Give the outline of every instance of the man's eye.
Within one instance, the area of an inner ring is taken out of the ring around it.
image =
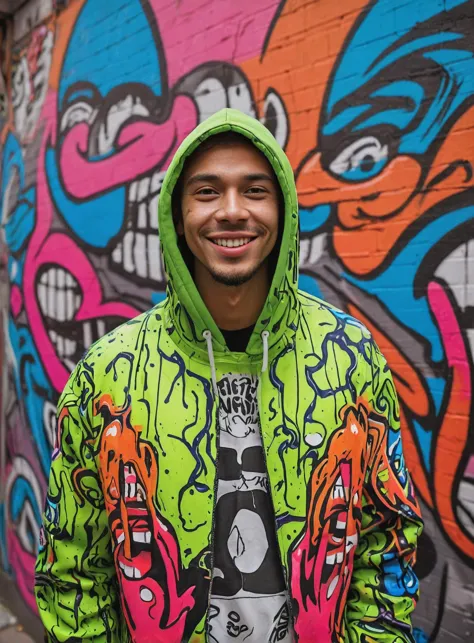
[[[217,194],[216,190],[215,190],[212,188],[202,188],[197,191],[198,196],[199,195],[204,196],[211,196]]]
[[[266,193],[266,190],[264,188],[256,186],[253,186],[247,189],[247,193],[256,194],[262,194]]]

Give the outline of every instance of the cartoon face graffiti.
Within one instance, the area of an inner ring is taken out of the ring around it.
[[[100,400],[98,407],[105,420],[105,428],[102,436],[100,455],[102,485],[113,540],[115,565],[120,581],[125,615],[129,614],[126,605],[133,605],[133,612],[142,616],[128,625],[134,640],[161,641],[165,640],[179,642],[183,640],[186,618],[198,599],[195,585],[187,588],[184,592],[180,592],[180,577],[183,573],[176,540],[169,526],[157,510],[155,497],[158,477],[157,457],[151,446],[140,437],[140,428],[130,424],[130,409],[117,408],[107,395]]]
[[[459,0],[451,3],[445,14],[435,2],[418,2],[419,14],[398,10],[402,3],[374,2],[353,26],[342,55],[334,66],[321,111],[317,146],[300,165],[297,184],[302,205],[308,209],[328,208],[321,229],[315,216],[314,231],[308,235],[320,240],[318,253],[302,265],[303,273],[316,279],[323,295],[364,321],[389,359],[400,394],[404,424],[409,428],[405,441],[407,458],[419,493],[436,512],[452,544],[474,559],[474,528],[464,496],[472,452],[464,454],[472,432],[470,396],[472,387],[473,330],[470,312],[474,292],[469,284],[473,267],[472,246],[473,146],[462,144],[464,133],[474,125],[474,76],[472,3]],[[447,454],[442,446],[454,430],[460,440]],[[460,420],[451,425],[447,408],[453,409]],[[372,31],[382,28],[381,37],[374,42]]]

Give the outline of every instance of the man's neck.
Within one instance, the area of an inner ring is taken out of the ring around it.
[[[207,308],[219,328],[225,330],[237,330],[249,327],[256,323],[267,298],[269,286],[268,272],[265,265],[247,282],[238,286],[230,286],[219,283],[204,269],[195,271],[195,279],[196,285]]]

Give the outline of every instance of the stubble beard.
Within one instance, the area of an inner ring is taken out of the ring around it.
[[[249,282],[259,271],[263,266],[266,260],[264,260],[251,270],[245,273],[236,273],[232,274],[232,272],[220,272],[208,267],[208,270],[211,276],[217,283],[231,287],[237,287]]]

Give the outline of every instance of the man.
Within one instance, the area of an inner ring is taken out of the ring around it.
[[[410,618],[419,587],[412,568],[421,521],[402,453],[396,393],[386,363],[366,329],[357,320],[298,290],[298,228],[297,199],[291,166],[271,134],[257,121],[234,110],[223,110],[202,124],[183,142],[170,166],[160,196],[159,229],[169,282],[166,301],[100,339],[76,367],[59,402],[58,441],[53,458],[37,572],[36,594],[39,610],[51,641],[137,642],[226,641],[259,642],[412,641]]]

